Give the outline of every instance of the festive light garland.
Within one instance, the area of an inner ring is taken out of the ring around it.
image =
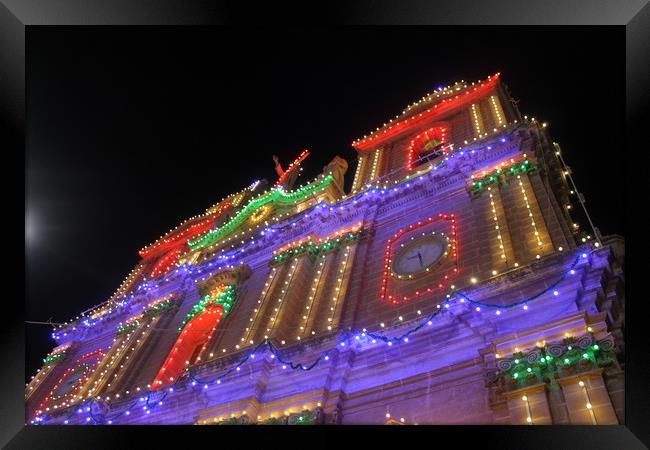
[[[505,122],[503,111],[496,95],[492,95],[489,97],[490,101],[490,105],[492,109],[493,115],[495,116],[496,122],[498,126],[502,126]]]
[[[377,175],[377,171],[380,165],[379,161],[380,162],[383,151],[383,148],[376,148],[373,153],[371,170],[369,179],[374,179]]]
[[[507,256],[506,257],[505,247],[502,235],[501,226],[499,222],[493,195],[491,191],[491,187],[487,187],[489,195],[491,211],[493,215],[494,226],[496,231],[499,247],[501,254],[500,256],[506,266],[508,265]],[[493,276],[497,274],[493,272]]]
[[[444,160],[427,166],[421,170],[408,174],[401,179],[397,179],[393,181],[392,185],[403,184],[402,189],[411,187],[410,181],[415,180],[422,180],[423,175],[433,170],[434,171],[445,166],[447,161],[457,155],[463,156],[466,153],[474,154],[477,150],[472,147],[467,148],[458,147],[446,156]],[[122,283],[120,287],[109,300],[93,307],[91,310],[95,310],[108,305],[112,308],[123,305],[124,300],[116,301],[120,297],[125,298],[126,292],[144,266],[141,263],[136,266]],[[369,183],[361,187],[361,189],[354,189],[350,196],[344,195],[341,200],[356,203],[356,198],[361,198],[368,195],[380,193],[385,194],[387,190],[398,188],[394,187],[391,188],[389,183],[381,184],[382,179],[377,179],[373,183]],[[146,287],[146,291],[153,288],[146,286],[150,283],[146,280],[132,290],[136,292]],[[74,320],[58,326],[57,329],[70,326],[76,321],[81,320],[79,315]],[[239,195],[243,195],[247,190],[253,191],[259,182],[256,182],[244,190],[240,191]],[[511,133],[521,126],[516,119],[510,125],[511,129]],[[267,227],[260,234],[263,236],[276,230]],[[506,137],[502,137],[498,140],[502,143],[508,142]],[[225,200],[225,198],[214,206],[208,209],[208,211],[212,210]],[[478,145],[482,140],[475,139],[472,146]],[[182,264],[177,270],[181,269],[187,272],[187,269]],[[53,333],[52,337],[58,339],[57,334]],[[232,194],[227,198],[231,198],[239,194]],[[197,217],[192,217],[185,222],[195,219]],[[491,149],[491,145],[486,145],[487,149]],[[204,261],[208,259],[207,255],[203,257]],[[233,238],[228,238],[224,242],[231,240]],[[188,254],[180,255],[184,258]],[[81,313],[82,317],[88,313]],[[316,208],[321,206],[317,203]],[[133,299],[133,294],[129,297]],[[68,333],[63,333],[64,337]],[[535,122],[534,117],[531,121]],[[508,124],[504,124],[504,129],[507,125]],[[330,207],[330,211],[334,208]]]
[[[393,187],[384,181],[383,185],[381,184],[382,180],[378,179],[371,183],[364,185],[360,191],[353,191],[352,196],[343,196],[341,201],[354,203],[369,195],[385,194],[389,191],[397,190],[399,188],[394,185],[401,185],[399,189],[408,189],[412,186],[411,182],[421,181],[426,173],[437,170],[445,166],[448,160],[452,159],[456,156],[462,156],[466,153],[474,154],[477,150],[472,147],[465,149],[459,147],[450,153],[441,161],[428,165],[424,168],[408,174],[401,179],[392,181]],[[112,308],[123,305],[122,301],[118,302],[112,298],[107,301],[93,308],[95,309],[102,308],[107,305]],[[159,285],[150,286],[150,282],[145,280],[133,290],[136,292],[143,289],[148,290],[153,289]],[[267,227],[261,231],[260,236],[274,232],[274,229]],[[316,204],[315,209],[322,208],[332,210],[335,208]],[[520,126],[515,119],[511,132],[514,132]],[[59,329],[72,325],[72,323],[67,322],[57,327]],[[187,273],[189,269],[181,265],[177,270],[181,270]],[[498,139],[501,144],[507,142],[506,137],[502,137]],[[485,147],[490,151],[491,145],[486,144]],[[338,209],[343,208],[343,205],[337,207]],[[55,332],[52,337],[57,338]],[[253,244],[255,238],[251,238]],[[79,316],[74,320],[80,320]],[[234,258],[235,254],[229,257]],[[132,293],[130,298],[134,298]],[[255,183],[248,189],[250,190]],[[227,238],[225,242],[231,239]],[[143,267],[139,264],[140,269]],[[207,256],[203,258],[206,260]]]
[[[336,312],[337,312],[340,298],[344,296],[344,290],[348,283],[344,284],[344,280],[349,272],[350,262],[355,249],[351,249],[349,243],[345,248],[345,252],[342,258],[338,276],[337,283],[330,308],[331,313],[327,320],[327,330],[330,332],[335,324]]]
[[[284,192],[282,188],[277,188],[270,191],[249,201],[235,216],[219,228],[212,230],[198,239],[187,241],[191,251],[206,247],[228,234],[240,225],[257,209],[269,203],[289,204],[291,205],[304,200],[315,193],[323,190],[330,184],[333,179],[332,174],[328,174],[291,192]]]
[[[526,206],[527,213],[530,218],[534,236],[537,241],[538,247],[540,249],[542,248],[543,244],[535,221],[533,215],[526,191],[522,180],[520,175],[517,175],[517,179],[519,183],[524,201]],[[541,255],[537,253],[535,258],[540,259]]]
[[[483,137],[484,125],[480,109],[480,105],[478,103],[474,103],[470,105],[470,109],[472,116],[475,135],[480,138]]]
[[[293,281],[299,261],[293,260],[288,270],[288,275],[284,282],[285,286],[282,286],[276,305],[273,309],[273,311],[266,324],[265,339],[269,339],[273,331],[276,327],[276,321],[280,314],[281,310],[286,303],[285,299],[286,295],[289,291]]]
[[[408,337],[425,327],[433,325],[433,319],[449,308],[452,302],[456,300],[476,306],[476,312],[481,311],[481,307],[496,309],[498,313],[522,306],[524,310],[528,310],[528,304],[551,291],[556,295],[556,287],[569,276],[576,273],[575,268],[581,259],[588,259],[588,254],[581,249],[573,261],[557,280],[538,292],[524,299],[505,305],[492,304],[474,300],[459,290],[454,290],[449,293],[445,302],[437,305],[437,309],[415,326],[397,336],[391,337],[365,330],[359,331],[342,331],[338,345],[344,347],[352,342],[361,344],[362,339],[370,344],[380,341],[389,346],[400,343],[408,343]],[[322,360],[328,361],[333,348],[324,351],[309,364],[295,363],[284,359],[269,340],[265,339],[245,355],[234,365],[221,374],[209,380],[205,379],[200,379],[193,375],[191,366],[186,367],[186,373],[192,386],[202,385],[206,390],[211,383],[221,384],[223,379],[233,372],[241,370],[241,366],[250,359],[254,359],[257,352],[265,347],[271,354],[271,359],[282,365],[283,369],[289,368],[293,370],[310,371]],[[142,409],[149,415],[156,406],[160,406],[167,395],[174,392],[174,387],[185,382],[183,377],[179,377],[175,381],[174,385],[165,390],[159,398],[150,403],[151,397],[155,391],[150,391],[113,416],[98,419],[91,411],[93,405],[96,400],[91,398],[86,409],[89,414],[85,421],[92,421],[96,424],[112,424],[114,420],[124,415],[130,415],[133,408],[143,402],[145,403]],[[66,424],[75,413],[82,414],[84,409],[80,408],[71,412],[64,421]],[[31,422],[35,424],[44,422],[46,418],[40,415]]]
[[[367,195],[375,193],[376,194],[382,194],[390,190],[397,190],[395,189],[390,189],[385,186],[383,188],[371,190],[360,195]],[[422,171],[418,171],[417,173],[411,176],[404,178],[406,179],[401,182],[406,183],[407,188],[409,184],[405,182],[416,177],[421,178]],[[434,166],[429,166],[428,170],[424,170],[425,173],[429,170],[437,168],[435,164]],[[146,288],[148,290],[158,287],[156,286],[158,285]],[[503,142],[506,140],[502,138],[501,141]],[[329,207],[330,211],[334,208]],[[449,156],[453,157],[453,154]],[[200,270],[204,270],[202,267]],[[474,151],[472,149],[472,154]],[[460,153],[462,156],[462,151]],[[394,183],[397,184],[397,181]],[[320,205],[315,206],[319,207]],[[187,270],[183,269],[184,270],[187,272]],[[469,150],[466,151],[469,152]],[[488,148],[489,150],[489,145]],[[265,230],[268,231],[270,230]]]
[[[170,298],[173,294],[170,295],[163,298],[150,304],[143,310],[142,315],[144,317],[148,317],[166,311],[175,307],[176,303]]]
[[[437,98],[449,96],[462,89],[466,89],[468,86],[463,79],[459,82],[455,82],[452,86],[439,87],[433,92],[429,93],[424,96],[418,101],[411,104],[405,108],[402,112],[402,114],[405,114],[413,109],[418,107],[424,103],[431,102],[435,96],[436,100]],[[399,115],[394,117],[399,119]]]
[[[524,195],[525,197],[525,193],[524,191]],[[523,190],[523,185],[522,188]],[[520,183],[521,185],[521,182]]]
[[[117,335],[128,333],[132,331],[138,327],[141,324],[140,321],[142,319],[142,315],[138,315],[138,316],[129,319],[123,324],[119,325],[117,331]]]
[[[494,383],[502,379],[509,390],[515,390],[527,385],[535,384],[573,372],[578,366],[583,370],[606,366],[614,363],[616,359],[613,352],[614,344],[613,339],[610,338],[595,342],[593,335],[589,333],[580,337],[565,337],[561,343],[538,343],[538,346],[525,354],[521,351],[513,353],[512,358],[498,358],[497,363],[497,371],[492,373],[489,382]]]
[[[181,248],[177,248],[172,250],[161,258],[156,264],[150,273],[150,277],[154,278],[167,273],[175,267],[178,257],[182,250]]]
[[[266,302],[267,296],[270,296],[273,290],[274,284],[279,273],[276,267],[272,267],[261,293],[258,299],[256,308],[254,308],[254,316],[249,318],[250,325],[244,329],[244,336],[240,339],[242,343],[247,343],[254,344],[254,342],[251,338],[256,328],[256,321],[264,303]]]
[[[186,324],[198,315],[205,312],[207,308],[219,305],[223,308],[223,312],[224,316],[227,315],[234,304],[235,298],[235,287],[231,285],[220,285],[210,293],[205,295],[187,314],[178,330],[180,333]]]
[[[468,191],[472,196],[476,197],[478,196],[491,185],[500,184],[507,184],[511,177],[524,173],[534,173],[538,168],[538,163],[525,160],[521,163],[515,163],[506,168],[501,168],[497,167],[493,172],[477,180],[473,180],[471,184],[468,187]]]
[[[45,358],[43,360],[43,364],[46,365],[59,360],[63,358],[66,354],[69,347],[69,345],[62,349],[56,349],[52,352]]]
[[[54,367],[59,363],[68,352],[72,344],[70,342],[56,347],[44,358],[42,366],[37,370],[36,374],[32,376],[30,381],[26,385],[25,399],[29,398],[34,391],[51,372]]]
[[[142,339],[137,339],[138,333],[142,328],[145,323],[142,319],[142,315],[137,315],[127,320],[127,325],[121,324],[116,333],[113,343],[107,352],[103,356],[97,367],[91,377],[94,378],[93,383],[86,392],[87,397],[91,397],[94,393],[98,393],[103,389],[105,384],[110,387],[112,383],[108,377],[112,374],[114,379],[118,377],[119,372],[123,365],[117,366],[118,363],[128,359],[129,348],[133,351],[136,349],[132,346],[134,339],[139,343]],[[82,390],[76,398],[81,398],[83,392]],[[146,335],[147,331],[143,331],[141,335]],[[146,328],[151,328],[148,323]]]
[[[366,155],[358,155],[357,159],[357,163],[352,187],[352,192],[356,192],[357,190],[363,183],[362,177],[363,169],[365,165],[365,161],[367,157]]]
[[[106,387],[110,389],[114,382],[119,381],[119,373],[127,370],[133,359],[130,360],[131,356],[137,352],[144,344],[155,329],[155,325],[161,320],[162,315],[148,316],[148,319],[142,322],[141,326],[131,332],[118,344],[109,361],[107,361],[107,367],[100,375],[99,379],[95,380],[93,388],[88,392],[89,396],[95,391],[99,392],[102,386],[98,384],[102,381],[104,375],[108,375],[110,368],[114,369],[112,373],[113,378],[106,381]],[[120,399],[120,393],[114,393],[116,399]],[[127,389],[124,395],[129,395],[130,391]],[[111,399],[107,395],[106,400]],[[137,392],[141,389],[137,387]]]
[[[306,253],[314,257],[336,250],[343,244],[352,243],[363,239],[366,235],[366,230],[362,229],[357,231],[351,231],[336,237],[333,237],[319,243],[315,243],[311,239],[293,248],[281,252],[272,257],[269,264],[273,265],[277,265]]]
[[[210,214],[209,217],[191,225],[180,231],[175,230],[154,243],[140,250],[139,255],[145,259],[155,251],[164,246],[176,245],[189,239],[210,229],[215,220],[226,210],[230,207],[230,202],[228,202],[213,213]]]
[[[327,254],[323,253],[316,256],[318,264],[316,267],[316,275],[313,280],[310,289],[304,312],[299,327],[300,332],[296,338],[299,342],[307,332],[307,327],[309,319],[312,315],[315,299],[320,296],[323,285],[321,282],[323,278],[323,271],[326,271],[325,264]],[[310,334],[315,335],[315,331],[313,329]]]

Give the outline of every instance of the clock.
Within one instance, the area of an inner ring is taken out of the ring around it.
[[[440,262],[447,255],[447,251],[449,244],[448,238],[440,233],[431,232],[433,233],[423,233],[417,236],[411,237],[407,242],[402,244],[395,254],[392,260],[392,275],[399,279],[408,279],[431,271],[434,265]]]

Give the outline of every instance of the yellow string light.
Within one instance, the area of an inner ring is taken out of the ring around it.
[[[498,219],[493,195],[491,191],[491,187],[488,187],[489,198],[490,198],[491,211],[493,215],[493,221],[495,225],[495,229],[497,233],[497,237],[499,244],[499,248],[501,252],[501,259],[507,267],[507,263],[508,264],[506,255],[505,250],[504,242],[502,238],[502,231]]]
[[[519,183],[528,214],[531,220],[531,224],[535,238],[536,238],[538,247],[541,248],[543,244],[541,240],[539,232],[536,225],[526,191],[522,180],[521,179],[521,175],[517,175],[517,179],[519,180]],[[535,258],[539,259],[541,254],[537,253]]]

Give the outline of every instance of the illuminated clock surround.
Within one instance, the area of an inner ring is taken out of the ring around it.
[[[447,283],[450,279],[458,274],[458,252],[456,236],[456,223],[454,214],[443,214],[441,213],[437,216],[432,216],[412,224],[400,230],[389,239],[386,244],[384,256],[384,268],[380,285],[380,301],[395,304],[404,303],[432,293],[436,290],[444,289]],[[403,280],[396,280],[391,277],[391,266],[394,243],[400,239],[404,234],[432,224],[441,221],[446,221],[450,223],[451,230],[447,235],[450,239],[448,250],[453,260],[454,267],[450,272],[442,275],[442,280],[431,285],[415,291],[407,295],[395,295],[390,289],[392,284],[403,282]]]
[[[397,250],[391,264],[391,276],[398,279],[413,279],[430,273],[433,267],[441,263],[442,259],[449,255],[450,239],[445,234],[433,231],[428,233],[424,232],[419,235],[411,237],[407,243],[401,244],[401,248]],[[414,249],[429,243],[440,244],[441,250],[434,256],[424,255],[432,261],[427,261],[426,265],[421,267],[419,270],[409,271],[404,270],[403,264],[404,258],[409,259],[414,258],[406,256]]]

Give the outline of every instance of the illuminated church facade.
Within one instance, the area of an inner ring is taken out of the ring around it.
[[[587,235],[572,218],[579,199],[558,144],[551,141],[546,125],[520,114],[498,73],[476,83],[459,82],[426,95],[383,126],[351,144],[359,155],[350,172],[354,177],[350,193],[343,188],[348,162],[336,156],[313,181],[295,183],[307,150],[285,168],[276,160],[277,182],[256,182],[179,225],[140,252],[141,260],[110,299],[53,331],[56,345],[25,389],[27,422],[48,424],[619,424],[624,418],[624,243],[620,236]]]

